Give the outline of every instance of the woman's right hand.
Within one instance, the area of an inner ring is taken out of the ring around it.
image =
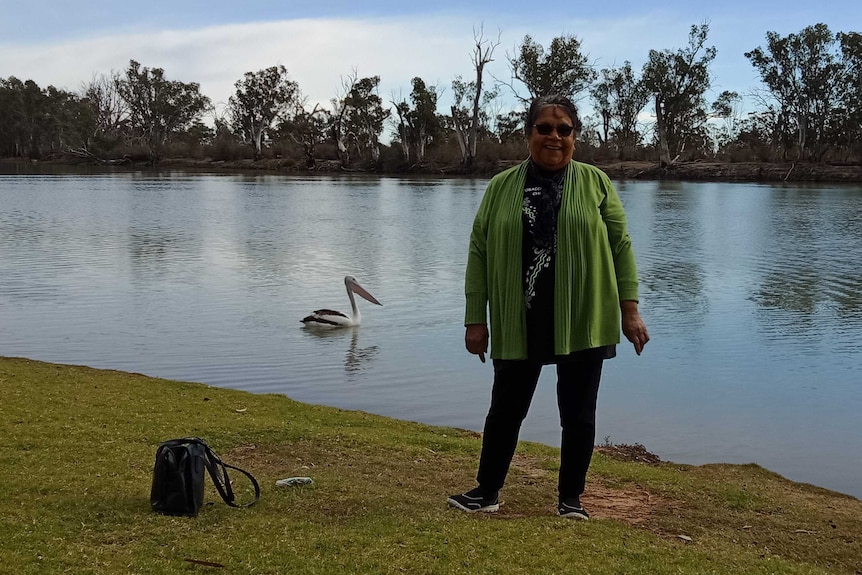
[[[485,354],[488,348],[489,332],[486,324],[466,324],[465,342],[467,351],[473,354],[478,354],[481,362],[485,363]]]

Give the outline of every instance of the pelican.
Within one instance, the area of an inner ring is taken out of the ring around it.
[[[354,293],[360,296],[370,302],[377,305],[382,305],[379,301],[361,286],[353,276],[348,275],[343,278],[352,309],[352,317],[341,312],[333,310],[325,309],[316,310],[310,315],[300,321],[308,326],[350,327],[360,325],[361,319],[361,315],[354,297]]]

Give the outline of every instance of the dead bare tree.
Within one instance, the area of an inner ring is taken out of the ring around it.
[[[358,70],[354,67],[349,75],[341,78],[341,89],[336,93],[336,97],[331,100],[332,109],[331,124],[332,135],[337,147],[342,167],[348,167],[350,162],[349,151],[347,145],[347,139],[348,135],[345,128],[345,115],[348,108],[348,104],[347,100],[349,95],[354,88],[358,80]]]
[[[473,67],[476,74],[476,79],[469,83],[464,83],[458,78],[453,84],[457,104],[452,106],[452,121],[462,152],[465,170],[470,171],[474,168],[483,99],[483,82],[485,65],[493,61],[494,50],[500,45],[500,31],[495,41],[484,38],[484,31],[481,25],[477,31],[474,27],[474,45],[472,53]],[[458,105],[462,97],[472,99],[471,109],[466,111]]]
[[[128,106],[119,94],[118,85],[120,78],[119,72],[111,71],[110,75],[102,74],[94,75],[91,81],[83,86],[82,95],[88,102],[93,112],[96,121],[93,136],[101,136],[107,138],[114,138],[120,135],[128,116]]]

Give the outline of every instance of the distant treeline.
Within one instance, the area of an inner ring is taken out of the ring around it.
[[[743,95],[725,90],[713,103],[704,98],[712,83],[710,65],[718,53],[708,42],[708,24],[692,25],[685,48],[649,51],[648,61],[638,73],[627,60],[620,67],[596,70],[582,51],[580,39],[570,35],[554,38],[546,48],[527,35],[507,58],[512,80],[487,79],[486,69],[501,41],[485,38],[481,29],[473,35],[473,78],[455,77],[451,83],[452,104],[444,111],[437,107],[442,88],[413,77],[409,96],[384,99],[379,95],[380,76],[360,77],[355,71],[342,80],[340,88],[327,105],[311,104],[283,65],[244,74],[224,110],[217,113],[198,83],[166,79],[164,69],[143,67],[133,59],[124,71],[97,75],[76,93],[13,78],[0,79],[0,157],[72,159],[97,163],[156,162],[168,157],[217,160],[278,159],[282,166],[310,169],[335,165],[343,169],[401,171],[431,166],[465,172],[524,158],[524,108],[535,95],[564,94],[576,101],[587,97],[595,114],[585,118],[577,155],[586,161],[645,160],[671,164],[678,160],[862,163],[862,35],[855,32],[833,34],[825,24],[817,24],[785,37],[768,31],[765,45],[744,53],[760,77],[762,87],[747,95],[755,111],[742,114]],[[525,106],[516,111],[501,112],[500,94],[507,89]],[[385,130],[392,136],[389,146],[379,142]]]

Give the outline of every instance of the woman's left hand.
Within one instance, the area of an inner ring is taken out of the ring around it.
[[[630,300],[621,302],[622,320],[622,329],[625,336],[633,345],[637,354],[640,355],[643,349],[650,338],[646,326],[639,313],[638,308],[638,302],[633,300]]]

